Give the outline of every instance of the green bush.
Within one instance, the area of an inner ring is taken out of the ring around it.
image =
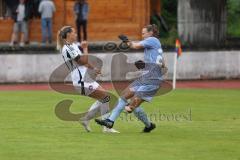
[[[227,32],[228,36],[233,37],[240,37],[240,1],[238,0],[228,0],[227,6],[228,8],[228,20],[227,24],[228,22]]]
[[[151,18],[151,22],[155,24],[159,27],[160,35],[160,39],[163,44],[169,46],[174,46],[175,44],[175,40],[178,36],[177,29],[177,0],[162,0],[162,2],[163,6],[161,15],[165,22],[166,22],[168,29],[168,31],[164,30],[163,24],[161,24],[157,18],[153,16]]]

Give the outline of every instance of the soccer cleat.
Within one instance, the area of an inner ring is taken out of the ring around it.
[[[87,132],[91,132],[91,128],[89,126],[89,121],[80,121],[80,122],[84,128]]]
[[[150,127],[145,127],[143,131],[144,133],[148,133],[152,131],[152,130],[156,128],[156,125],[153,123],[151,123]]]
[[[103,120],[97,119],[95,119],[95,122],[100,125],[104,126],[110,129],[113,127],[114,123],[114,122],[108,119]]]
[[[120,133],[120,132],[112,128],[110,129],[104,126],[103,129],[103,133]]]

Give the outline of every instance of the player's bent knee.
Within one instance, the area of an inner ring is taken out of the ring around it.
[[[128,99],[132,98],[134,96],[134,92],[133,92],[129,90],[125,90],[127,91],[123,91],[123,93],[121,97],[127,100]]]
[[[107,96],[105,97],[99,101],[102,103],[106,103],[110,102],[110,96]]]
[[[132,100],[132,104],[134,107],[138,107],[143,101],[142,99],[138,97],[134,97]]]

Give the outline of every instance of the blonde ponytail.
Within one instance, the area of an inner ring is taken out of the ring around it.
[[[57,50],[61,51],[62,48],[64,44],[64,41],[61,35],[61,30],[59,30],[57,34],[57,48],[56,46]]]

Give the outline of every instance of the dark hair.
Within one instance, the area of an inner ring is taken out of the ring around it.
[[[73,30],[72,26],[66,26],[62,27],[58,32],[57,37],[57,49],[60,50],[61,50],[65,42],[63,41],[67,38],[67,34],[72,32]]]
[[[143,28],[146,28],[148,32],[153,32],[153,37],[159,38],[159,32],[158,27],[154,24],[150,25],[148,25]]]

